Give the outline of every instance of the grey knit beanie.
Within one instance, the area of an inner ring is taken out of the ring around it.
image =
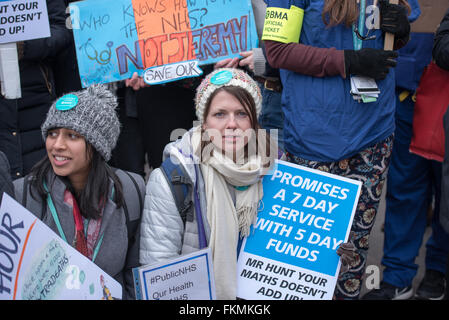
[[[75,131],[84,137],[103,157],[107,162],[111,157],[111,153],[117,142],[120,131],[120,124],[115,110],[117,106],[117,101],[116,96],[103,85],[93,85],[83,90],[67,94],[56,100],[49,109],[46,119],[41,128],[43,138],[46,140],[48,130],[55,128],[67,128]]]

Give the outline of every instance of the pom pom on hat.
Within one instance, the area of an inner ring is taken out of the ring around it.
[[[197,89],[195,100],[197,118],[202,123],[204,119],[204,114],[207,103],[213,92],[222,87],[231,86],[241,87],[250,93],[254,100],[256,108],[256,114],[258,118],[261,112],[262,96],[258,84],[245,72],[239,69],[231,68],[222,68],[214,71],[205,77]]]
[[[115,95],[103,85],[93,85],[83,90],[69,93],[61,97],[54,102],[48,111],[46,119],[41,128],[42,135],[45,141],[47,136],[48,130],[55,128],[64,128],[74,130],[85,138],[103,157],[107,162],[111,157],[111,153],[117,142],[120,131],[120,123],[115,110],[117,106],[117,99]]]

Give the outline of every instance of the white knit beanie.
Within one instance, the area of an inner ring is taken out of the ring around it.
[[[247,73],[239,69],[231,68],[222,68],[214,71],[205,77],[197,89],[195,100],[196,110],[196,114],[199,121],[203,124],[204,118],[204,114],[207,102],[213,93],[219,88],[227,86],[234,86],[243,88],[251,95],[255,103],[257,119],[259,116],[261,111],[262,99],[261,93],[258,85]]]

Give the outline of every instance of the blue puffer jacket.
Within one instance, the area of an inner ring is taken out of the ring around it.
[[[305,75],[288,70],[281,69],[282,82],[284,86],[282,104],[285,115],[284,134],[286,150],[295,155],[310,160],[330,162],[348,158],[386,138],[394,132],[395,92],[395,77],[392,69],[385,80],[376,81],[381,92],[376,102],[368,103],[357,103],[350,94],[351,86],[349,76],[345,80],[340,76],[319,78]],[[287,8],[293,5],[304,9],[304,18],[300,38],[300,43],[321,48],[336,48],[337,50],[354,49],[352,28],[341,25],[330,27],[325,26],[321,17],[324,4],[324,0],[269,0],[269,6]],[[383,49],[384,39],[381,30],[371,30],[371,35],[375,35],[377,39],[363,41],[363,48]],[[367,9],[367,21],[372,13]],[[367,5],[373,4],[371,0],[367,0]]]

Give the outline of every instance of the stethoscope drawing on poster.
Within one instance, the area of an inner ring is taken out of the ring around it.
[[[89,42],[93,39],[89,38],[86,43],[85,43],[79,47],[79,50],[83,50],[84,48],[84,52],[89,59],[97,61],[100,65],[105,65],[109,63],[111,59],[111,46],[112,48],[114,42],[110,41],[106,43],[107,49],[102,51],[99,54],[95,47]]]

